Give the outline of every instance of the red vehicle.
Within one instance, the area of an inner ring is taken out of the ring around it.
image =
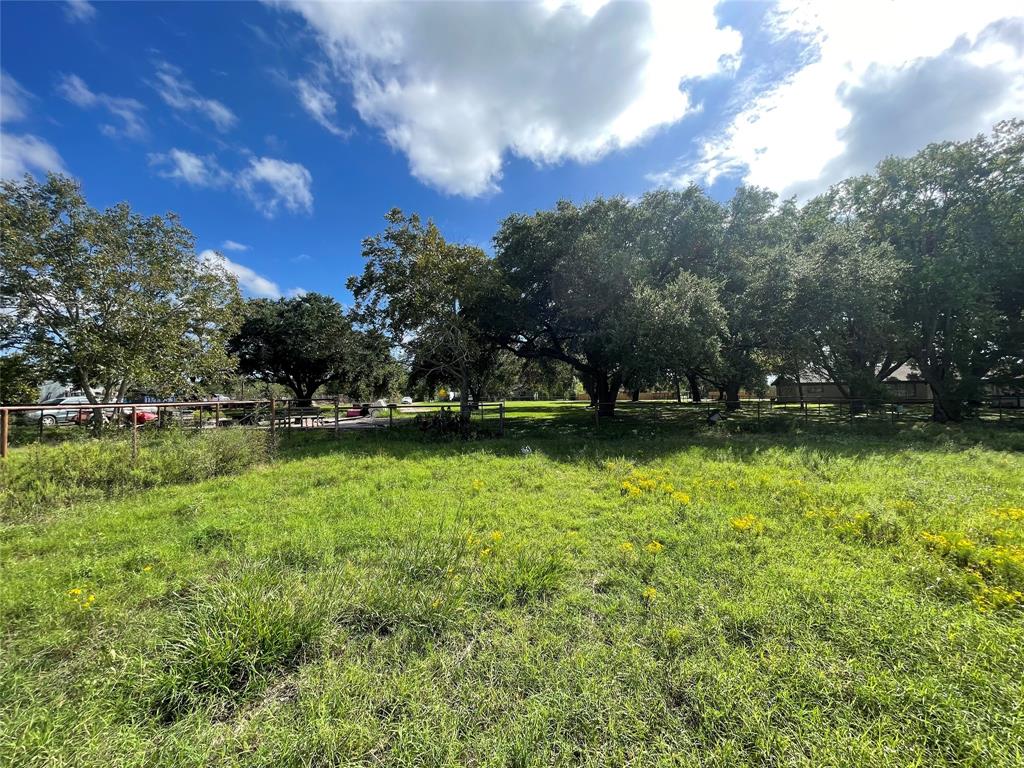
[[[103,418],[105,423],[118,416],[125,424],[131,424],[132,413],[130,408],[121,408],[107,406],[101,407]],[[158,415],[154,409],[148,409],[138,408],[136,412],[136,424],[142,425],[158,420]],[[81,425],[89,424],[93,417],[95,408],[81,409],[72,419],[74,423]]]

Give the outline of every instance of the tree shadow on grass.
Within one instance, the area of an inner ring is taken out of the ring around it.
[[[536,451],[555,461],[600,463],[612,456],[624,456],[640,463],[695,448],[721,453],[733,460],[748,461],[769,448],[812,450],[821,454],[856,458],[916,451],[958,452],[978,447],[997,451],[1024,452],[1024,424],[973,424],[941,425],[922,420],[896,420],[879,416],[833,419],[799,412],[757,413],[752,409],[731,415],[712,427],[707,424],[708,406],[620,404],[614,417],[596,422],[593,411],[580,404],[560,404],[519,404],[506,406],[505,435],[499,438],[494,422],[476,439],[438,439],[424,434],[409,425],[343,434],[298,432],[282,437],[278,457],[288,459],[343,454],[359,459],[373,456],[403,459],[459,457],[481,452],[494,456],[514,456]]]

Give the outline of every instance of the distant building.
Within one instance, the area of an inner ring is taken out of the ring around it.
[[[797,403],[810,400],[842,400],[847,398],[838,384],[822,372],[810,370],[801,373],[799,384],[794,377],[782,374],[772,382],[776,392],[776,403]],[[932,399],[931,389],[916,370],[909,365],[905,364],[890,375],[883,383],[891,400],[916,400],[927,401]]]

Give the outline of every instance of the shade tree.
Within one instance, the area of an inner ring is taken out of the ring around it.
[[[372,365],[380,365],[388,351],[353,327],[352,319],[335,299],[312,291],[298,297],[273,300],[260,298],[247,301],[244,308],[244,317],[238,330],[228,339],[227,350],[237,358],[240,371],[262,381],[281,385],[290,389],[299,405],[309,405],[318,388],[332,383],[343,391],[354,386]]]
[[[92,403],[121,401],[130,388],[142,387],[164,394],[190,392],[200,380],[216,378],[232,368],[223,343],[236,325],[241,300],[235,278],[221,265],[196,255],[194,237],[174,213],[143,217],[124,202],[99,212],[88,205],[77,182],[52,173],[42,182],[31,177],[0,183],[0,228],[4,234],[0,251],[0,281],[5,300],[3,339],[8,352],[19,351],[42,376],[75,383]]]

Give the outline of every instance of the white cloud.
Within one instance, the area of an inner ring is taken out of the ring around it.
[[[308,261],[312,258],[309,254],[303,253],[302,253],[290,258],[290,261],[296,263]]]
[[[347,132],[338,127],[333,120],[336,110],[336,103],[334,99],[326,90],[306,79],[301,78],[294,83],[300,103],[309,115],[328,131],[337,136],[346,136]]]
[[[242,252],[250,250],[250,246],[229,239],[222,242],[222,248],[225,250]]]
[[[231,110],[220,101],[200,96],[188,80],[184,79],[180,69],[163,61],[158,66],[154,87],[163,100],[174,109],[183,112],[196,112],[210,120],[219,131],[227,131],[235,125],[237,118]]]
[[[693,109],[685,84],[733,69],[741,43],[738,31],[718,26],[713,0],[653,3],[381,3],[341,4],[302,2],[281,7],[298,10],[319,35],[321,43],[345,81],[351,83],[358,112],[364,121],[379,128],[392,145],[406,154],[414,176],[449,193],[474,196],[497,190],[506,153],[541,163],[556,163],[565,159],[587,162],[640,141],[656,128],[676,122]]]
[[[62,158],[55,148],[42,138],[29,134],[15,135],[5,131],[0,136],[0,179],[19,179],[27,173],[36,172],[66,173]],[[0,71],[0,124],[7,124],[25,119],[29,112],[29,102],[34,97],[6,72]]]
[[[30,172],[43,172],[66,173],[62,159],[56,149],[44,140],[36,136],[27,134],[21,136],[4,133],[0,142],[0,179],[17,179]]]
[[[143,138],[146,133],[146,125],[141,115],[145,107],[140,102],[132,98],[111,96],[107,94],[93,92],[79,76],[72,74],[62,76],[57,88],[58,92],[66,99],[77,106],[86,109],[100,106],[120,121],[120,125],[103,124],[100,130],[113,139],[122,136],[135,139]]]
[[[181,181],[191,186],[210,188],[232,187],[246,196],[265,217],[272,218],[282,209],[292,213],[311,213],[313,208],[312,175],[303,165],[269,157],[250,157],[249,164],[238,172],[232,173],[224,169],[213,155],[201,156],[183,149],[173,148],[165,153],[153,153],[148,156],[149,162],[159,176]],[[228,240],[223,247],[228,250],[246,250],[248,246]]]
[[[238,186],[265,216],[272,218],[282,207],[293,213],[304,211],[308,213],[312,213],[313,197],[311,189],[312,179],[310,172],[303,165],[265,157],[255,157],[250,159],[250,165],[238,175]]]
[[[216,251],[208,249],[200,252],[200,259],[211,266],[225,269],[236,277],[240,286],[244,292],[252,296],[279,299],[282,293],[277,283],[263,276],[246,266],[232,261]]]
[[[807,45],[807,62],[790,77],[745,104],[725,128],[700,146],[698,157],[652,179],[657,182],[682,184],[695,177],[711,183],[720,175],[740,175],[749,182],[804,198],[847,176],[867,171],[887,155],[912,153],[931,141],[964,139],[985,130],[1000,119],[1024,114],[1024,23],[1019,2],[962,3],[957,0],[903,0],[899,2],[822,3],[803,0],[784,0],[769,17],[779,39],[801,37]]]
[[[12,77],[4,71],[0,70],[0,123],[22,120],[26,117],[29,111],[29,105],[32,95],[26,90]]]
[[[231,176],[221,168],[213,156],[200,156],[184,150],[173,148],[166,153],[153,153],[148,156],[149,164],[157,169],[158,175],[168,178],[180,180],[190,185],[200,187],[217,187],[229,184]]]
[[[92,20],[96,14],[96,9],[91,3],[86,0],[66,0],[65,7],[65,16],[69,21],[78,22],[87,22]]]
[[[305,288],[299,287],[295,287],[287,290],[285,294],[287,298],[297,298],[305,295],[309,292]]]

